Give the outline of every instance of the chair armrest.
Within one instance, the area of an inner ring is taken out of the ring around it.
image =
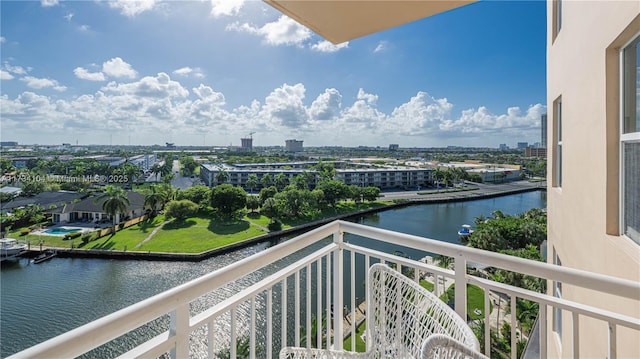
[[[421,352],[421,359],[430,359],[434,358],[443,359],[489,359],[481,353],[468,347],[456,340],[448,336],[441,334],[433,334],[424,341]]]

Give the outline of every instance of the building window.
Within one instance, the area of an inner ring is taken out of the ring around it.
[[[640,33],[629,44],[623,48],[621,53],[622,63],[622,73],[621,96],[622,102],[621,137],[621,190],[622,232],[634,241],[640,244],[640,60]]]
[[[553,187],[562,187],[562,101],[560,96],[558,99],[554,101],[554,113],[553,140],[554,146],[553,161],[552,174],[553,172],[552,183]]]
[[[553,39],[555,40],[556,37],[560,31],[562,26],[562,0],[554,0],[553,3]]]
[[[553,331],[557,334],[560,344],[562,341],[562,311],[559,307],[554,307],[553,314]],[[554,281],[553,288],[553,295],[558,298],[562,298],[562,283]],[[554,257],[553,258],[555,265],[562,266],[561,261],[554,247],[553,253]]]

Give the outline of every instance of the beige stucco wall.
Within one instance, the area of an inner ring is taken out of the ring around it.
[[[618,72],[617,51],[621,44],[632,39],[640,30],[640,1],[580,1],[562,0],[562,27],[554,40],[553,29],[554,1],[548,1],[547,92],[548,115],[549,183],[548,193],[549,263],[553,262],[552,254],[554,247],[564,266],[592,271],[623,278],[640,281],[640,247],[626,237],[617,235],[618,201]],[[614,298],[609,295],[563,285],[563,297],[602,308],[620,311],[631,316],[640,317],[640,301]],[[580,357],[593,357],[604,358],[608,356],[607,328],[604,323],[580,318]],[[555,117],[552,104],[562,95],[562,158],[562,188],[552,187],[554,149],[553,136]],[[573,353],[571,340],[572,321],[569,313],[563,315],[563,343],[559,343],[551,329],[552,315],[549,310],[548,345],[549,357],[571,357]],[[640,333],[618,330],[618,357],[640,357]],[[548,287],[551,294],[551,282]]]

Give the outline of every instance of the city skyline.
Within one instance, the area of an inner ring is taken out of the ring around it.
[[[172,142],[179,146],[224,145],[240,146],[240,138],[254,132],[254,146],[282,145],[286,139],[300,138],[306,146],[383,146],[397,142],[402,147],[440,147],[444,146],[497,147],[499,143],[521,141],[538,142],[540,130],[540,115],[546,112],[545,68],[546,10],[542,2],[482,2],[337,46],[331,44],[259,1],[165,2],[62,2],[50,0],[39,2],[1,2],[1,140],[33,144],[71,143],[76,144],[150,145]]]

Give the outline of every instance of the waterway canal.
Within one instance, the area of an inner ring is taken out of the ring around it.
[[[3,263],[1,273],[0,322],[0,357],[4,357],[161,292],[263,250],[278,241],[255,245],[197,263],[185,262],[159,262],[151,261],[56,258],[36,266],[25,259],[8,265]],[[473,223],[473,219],[481,215],[490,216],[496,209],[508,214],[517,214],[532,208],[546,208],[546,192],[530,192],[520,194],[474,201],[442,204],[419,205],[386,211],[353,220],[364,224],[454,243],[458,242],[457,231],[463,223]],[[226,297],[256,280],[249,277],[217,292],[216,296]],[[404,248],[397,248],[416,260],[424,254]],[[378,249],[393,252],[396,248],[388,247]]]

